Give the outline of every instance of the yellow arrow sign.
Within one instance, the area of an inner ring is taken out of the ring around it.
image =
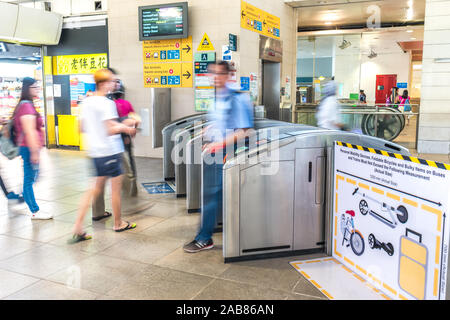
[[[207,34],[205,33],[197,49],[197,51],[213,51],[215,50]]]
[[[189,62],[193,60],[193,54],[192,36],[187,37],[189,38],[183,39],[153,40],[143,41],[143,59],[144,63],[153,62]]]
[[[160,64],[156,63],[150,64],[144,64],[144,87],[162,88],[175,87],[184,87],[182,88],[192,87],[193,81],[192,71],[193,67],[192,63],[172,63],[174,64],[164,63]]]

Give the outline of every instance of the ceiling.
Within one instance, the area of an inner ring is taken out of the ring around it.
[[[285,3],[293,7],[297,8],[298,16],[298,23],[299,31],[306,30],[313,28],[328,29],[332,29],[344,26],[356,26],[363,27],[367,26],[368,19],[378,11],[381,25],[402,25],[423,23],[425,14],[425,0],[377,0],[373,1],[361,0],[299,0],[295,1],[285,1]]]
[[[411,27],[393,28],[355,34],[332,35],[324,36],[298,36],[297,48],[298,57],[307,58],[312,58],[314,55],[316,58],[325,57],[330,57],[341,54],[349,55],[353,54],[358,55],[368,55],[372,50],[379,54],[398,53],[414,49],[413,54],[422,49],[424,32],[423,27],[417,26]],[[349,41],[352,45],[344,49],[338,48],[344,40]]]

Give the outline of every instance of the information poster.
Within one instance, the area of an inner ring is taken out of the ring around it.
[[[277,39],[280,39],[280,18],[273,15],[247,3],[248,2],[241,1],[241,27],[245,29],[259,33],[265,36]]]
[[[209,110],[214,107],[215,99],[215,89],[212,83],[208,74],[208,68],[209,64],[214,63],[216,58],[215,52],[204,52],[202,53],[196,53],[194,57],[195,89],[195,111],[203,112]]]
[[[383,291],[389,298],[408,300],[412,299],[431,300],[445,299],[448,260],[449,223],[446,219],[448,212],[450,196],[450,165],[386,152],[345,143],[337,142],[335,146],[335,154],[333,222],[333,256],[356,274],[366,280],[374,289]]]
[[[92,75],[70,75],[70,89],[71,111],[71,115],[78,115],[79,111],[78,108],[80,103],[86,96],[93,95],[95,88],[95,83],[94,79]]]

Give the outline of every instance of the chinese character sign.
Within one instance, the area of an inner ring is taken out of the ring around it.
[[[58,56],[54,57],[54,67],[55,75],[82,74],[93,74],[96,70],[106,68],[108,67],[107,54],[105,53],[103,54],[96,54],[74,55]]]

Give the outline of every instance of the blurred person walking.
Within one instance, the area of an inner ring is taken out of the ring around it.
[[[204,131],[204,135],[214,141],[204,146],[209,152],[216,155],[215,160],[220,162],[205,166],[204,173],[208,178],[203,180],[205,193],[202,198],[206,199],[202,208],[200,229],[194,240],[187,244],[183,247],[185,252],[194,253],[213,248],[214,244],[212,238],[217,214],[222,212],[222,182],[223,178],[222,173],[223,164],[222,159],[218,159],[217,154],[230,147],[235,147],[236,141],[242,140],[248,136],[248,130],[253,127],[253,114],[252,105],[248,94],[239,93],[228,84],[231,70],[229,64],[223,60],[209,66],[210,74],[213,78],[216,89],[216,97],[215,108],[209,111],[209,116],[213,123]]]
[[[35,79],[26,76],[23,80],[21,94],[19,102],[14,111],[12,117],[14,125],[15,137],[16,145],[20,146],[19,153],[23,160],[24,177],[23,188],[23,196],[26,203],[31,212],[31,219],[53,219],[52,214],[41,212],[34,195],[33,186],[38,176],[39,169],[40,153],[44,144],[44,122],[42,117],[36,109],[33,103],[34,99],[38,98],[39,94],[39,88]]]
[[[87,211],[91,204],[103,190],[107,179],[111,177],[112,201],[112,206],[114,218],[114,224],[113,231],[120,232],[135,228],[137,224],[124,221],[121,218],[122,155],[124,148],[120,134],[125,133],[133,137],[136,132],[135,125],[135,121],[131,119],[126,119],[121,123],[117,122],[119,117],[114,102],[105,96],[114,89],[116,77],[110,70],[104,69],[94,72],[94,78],[96,85],[96,90],[93,96],[85,98],[81,105],[81,130],[87,134],[87,145],[88,153],[92,160],[94,165],[96,178],[93,187],[85,193],[80,204],[76,221],[73,230],[73,236],[70,242],[76,242],[90,239],[92,237],[84,232],[82,224]]]
[[[318,107],[318,110],[316,114],[317,124],[319,127],[328,129],[337,130],[345,130],[345,125],[340,122],[339,108],[339,104],[336,97],[336,86],[334,81],[328,81],[324,86],[322,90],[323,96]]]

